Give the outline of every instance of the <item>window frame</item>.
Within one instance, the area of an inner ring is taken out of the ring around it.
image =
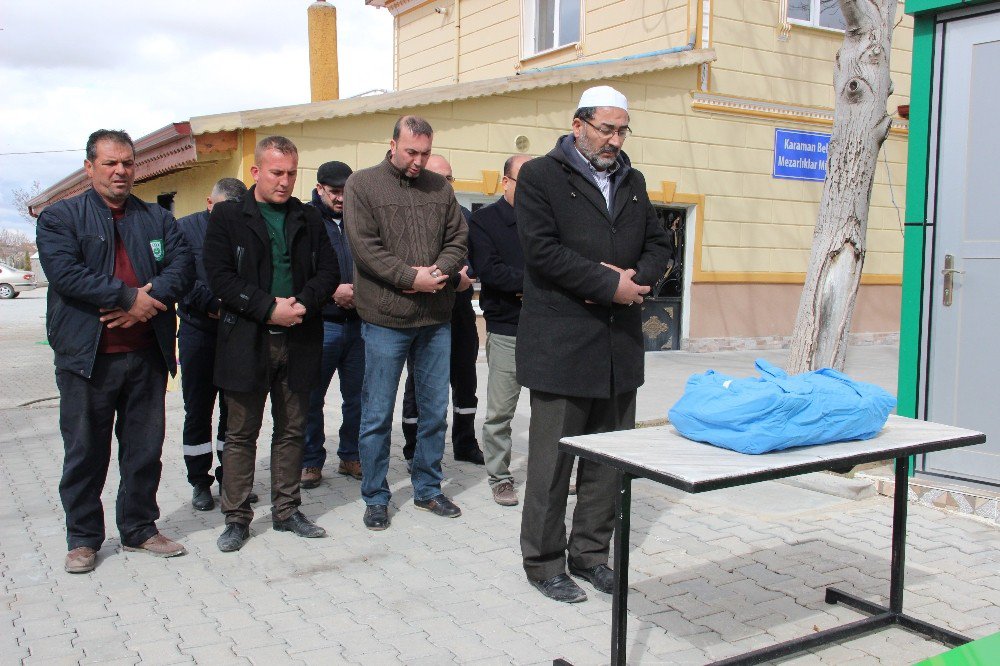
[[[822,0],[809,0],[809,9],[810,19],[806,20],[792,17],[786,12],[786,19],[790,25],[794,25],[803,26],[819,30],[827,31],[841,34],[846,31],[842,28],[837,28],[824,26],[819,23],[821,12],[821,6]]]
[[[567,49],[582,43],[584,31],[584,20],[586,9],[584,0],[556,0],[554,23],[554,46],[543,50],[537,50],[535,43],[535,29],[539,7],[538,0],[521,0],[521,27],[522,31],[521,48],[521,60],[526,60]],[[560,5],[564,2],[576,2],[580,5],[579,18],[579,30],[577,39],[562,44],[558,43],[558,37],[561,31],[560,18]]]

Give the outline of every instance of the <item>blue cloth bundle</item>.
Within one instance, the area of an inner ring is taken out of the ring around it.
[[[692,375],[687,382],[684,394],[669,411],[669,420],[684,437],[749,454],[758,454],[798,446],[823,444],[840,441],[870,439],[879,433],[896,404],[896,398],[878,386],[853,380],[843,373],[827,368],[792,376],[759,358],[754,364],[761,376],[737,379],[711,371]]]

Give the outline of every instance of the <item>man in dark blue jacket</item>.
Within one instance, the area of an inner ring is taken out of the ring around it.
[[[481,283],[480,303],[487,329],[486,352],[489,370],[487,388],[487,411],[483,431],[483,447],[486,468],[494,501],[502,506],[513,506],[519,504],[509,467],[512,446],[511,426],[521,389],[516,377],[515,349],[523,288],[524,258],[517,231],[516,218],[513,206],[517,180],[521,165],[531,158],[525,155],[514,155],[505,162],[502,182],[503,196],[495,202],[474,212],[470,224],[470,258]]]
[[[361,394],[365,367],[364,344],[361,335],[361,321],[354,307],[353,294],[354,264],[344,227],[343,204],[344,185],[353,170],[347,165],[336,160],[321,164],[317,172],[317,185],[312,194],[312,204],[322,215],[327,233],[338,259],[342,281],[322,310],[324,333],[321,382],[311,393],[306,425],[302,465],[301,486],[307,489],[316,488],[320,484],[326,456],[323,406],[334,372],[339,373],[342,402],[342,419],[339,435],[338,455],[340,459],[338,473],[361,480],[362,474],[358,445],[361,411]]]
[[[60,424],[65,450],[60,494],[66,515],[68,550],[64,566],[67,573],[91,572],[106,534],[101,496],[110,461],[112,428],[118,438],[121,479],[116,502],[116,521],[124,549],[166,557],[186,554],[184,547],[159,533],[154,522],[160,517],[156,497],[161,471],[161,457],[165,423],[165,395],[167,372],[174,373],[175,301],[189,290],[194,274],[190,252],[169,211],[130,195],[135,175],[135,150],[128,133],[100,129],[88,138],[84,165],[92,189],[43,210],[37,224],[37,244],[42,266],[48,278],[47,334],[54,356],[60,399]]]
[[[217,397],[222,392],[214,385],[213,376],[217,328],[221,302],[209,289],[203,263],[203,246],[211,210],[215,204],[223,201],[240,199],[247,191],[246,184],[235,178],[223,178],[216,183],[207,200],[207,209],[180,219],[177,223],[192,253],[196,270],[196,280],[193,288],[179,303],[178,349],[182,371],[181,379],[185,413],[182,441],[187,477],[193,488],[192,506],[197,510],[208,511],[214,508],[215,504],[211,491],[212,481],[222,479],[221,453],[225,444],[226,421],[226,404],[224,399],[219,399],[220,411],[216,441],[220,462],[214,477],[210,474],[212,466],[212,418]],[[250,501],[257,502],[256,494],[252,494]]]

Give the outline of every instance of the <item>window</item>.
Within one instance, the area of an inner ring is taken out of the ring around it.
[[[788,18],[790,22],[837,30],[844,30],[846,25],[838,0],[788,0]]]
[[[530,56],[580,41],[581,7],[582,0],[524,0],[524,56]]]

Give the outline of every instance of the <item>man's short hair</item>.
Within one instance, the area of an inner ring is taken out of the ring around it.
[[[226,177],[221,179],[214,185],[210,197],[216,203],[223,201],[232,201],[240,199],[247,193],[248,189],[244,183],[239,179]]]
[[[511,179],[513,166],[516,161],[520,159],[531,159],[529,155],[521,154],[516,154],[509,157],[505,162],[503,168],[503,176]]]
[[[433,136],[433,130],[430,124],[423,118],[416,116],[401,116],[395,124],[392,137],[394,141],[398,141],[404,124],[410,132],[415,136]]]
[[[596,115],[597,107],[579,107],[576,111],[573,117],[574,119],[578,118],[584,121],[591,121],[594,117]]]
[[[99,129],[91,134],[88,139],[86,146],[86,159],[92,163],[96,158],[96,144],[102,141],[110,141],[122,145],[127,145],[131,150],[134,158],[135,154],[134,144],[128,133],[123,130],[117,130]]]
[[[271,150],[275,150],[284,155],[293,155],[298,156],[298,152],[297,148],[293,142],[284,136],[274,135],[260,140],[256,145],[254,153],[254,158],[255,164],[259,165],[261,158],[266,151]]]

